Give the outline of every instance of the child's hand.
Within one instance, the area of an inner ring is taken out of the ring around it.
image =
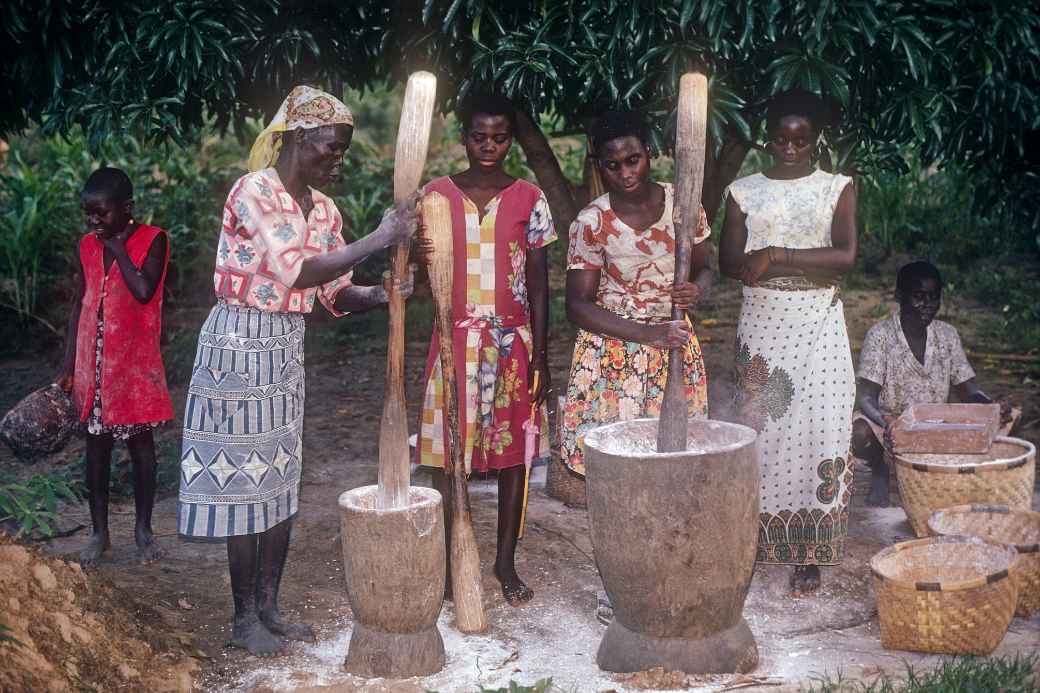
[[[529,384],[529,390],[532,399],[532,403],[539,406],[546,400],[550,386],[550,373],[544,358],[533,360],[528,374]],[[537,387],[531,387],[534,383],[536,373],[538,374],[537,383]]]
[[[57,385],[66,393],[71,393],[73,386],[74,379],[72,374],[66,372],[59,376],[55,383]]]
[[[116,233],[118,234],[106,235],[98,234],[98,238],[105,248],[114,253],[118,253],[125,249],[125,239],[122,233]]]

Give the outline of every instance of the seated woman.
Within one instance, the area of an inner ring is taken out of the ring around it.
[[[908,407],[915,404],[948,402],[951,387],[959,402],[993,404],[993,399],[980,390],[955,328],[948,323],[934,320],[941,304],[942,282],[938,268],[927,262],[920,261],[904,265],[897,274],[896,296],[900,306],[899,312],[876,324],[867,332],[860,356],[858,372],[858,408],[853,427],[852,449],[854,454],[867,462],[872,471],[872,481],[867,503],[874,506],[887,506],[889,495],[889,471],[883,444],[887,427]],[[1001,401],[1001,418],[1004,434],[1009,432],[1014,419],[1012,409],[1006,401]]]
[[[582,437],[587,430],[609,422],[659,416],[667,374],[668,349],[684,347],[685,386],[689,415],[700,418],[707,417],[707,382],[699,343],[688,321],[671,320],[672,305],[691,311],[708,291],[713,279],[704,242],[711,231],[702,208],[694,240],[690,281],[674,284],[673,185],[653,182],[650,177],[650,155],[646,127],[635,113],[606,113],[591,134],[593,152],[608,192],[585,207],[570,228],[566,293],[567,316],[579,327],[567,389],[562,432],[562,458],[567,467],[584,475]]]

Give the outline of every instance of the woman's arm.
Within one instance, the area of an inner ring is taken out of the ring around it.
[[[858,250],[858,241],[856,217],[857,196],[854,185],[848,184],[841,193],[835,209],[831,229],[832,246],[827,248],[795,249],[776,247],[772,249],[773,257],[785,263],[798,268],[809,274],[825,275],[831,278],[839,277],[853,268]]]
[[[955,395],[959,401],[964,403],[997,404],[1000,406],[1000,420],[1002,424],[1012,420],[1012,406],[1009,400],[1003,397],[994,399],[982,391],[976,379],[973,377],[961,383],[954,385],[953,389]]]
[[[600,270],[589,270],[573,269],[567,271],[566,290],[566,305],[568,319],[583,329],[626,341],[632,341],[660,348],[673,348],[685,345],[690,339],[689,327],[685,321],[669,321],[657,324],[647,325],[620,317],[596,304],[595,299],[600,280]]]
[[[334,250],[307,258],[302,262],[300,271],[292,287],[298,289],[311,288],[331,281],[345,274],[353,267],[375,252],[409,240],[415,232],[418,219],[416,207],[417,194],[397,204],[385,215],[376,230],[359,240]]]
[[[531,323],[533,350],[531,357],[531,367],[529,375],[529,388],[533,383],[534,373],[539,372],[538,387],[531,392],[533,401],[539,404],[543,402],[551,384],[550,380],[551,376],[547,365],[547,341],[549,302],[547,255],[545,247],[528,248],[525,268]]]
[[[719,262],[720,272],[724,275],[736,279],[740,279],[744,258],[744,250],[747,239],[746,216],[731,195],[726,198],[726,207],[725,218],[719,244]]]
[[[860,377],[857,382],[858,387],[857,396],[857,404],[859,409],[866,417],[879,426],[884,427],[889,424],[881,410],[879,404],[879,397],[881,389],[881,385],[872,381]]]
[[[152,298],[162,277],[167,253],[167,242],[165,233],[159,233],[153,240],[141,267],[135,267],[125,247],[126,238],[121,234],[100,239],[105,248],[112,253],[131,295],[141,304],[148,303]]]
[[[770,262],[766,249],[745,253],[747,238],[746,216],[731,194],[727,197],[726,215],[720,240],[720,253],[719,258],[720,272],[724,275],[751,284],[771,278],[785,276],[799,276],[804,274],[803,270],[779,261],[774,263]]]
[[[339,290],[335,295],[333,304],[336,310],[342,313],[354,313],[363,312],[378,307],[387,303],[389,299],[389,292],[391,288],[392,277],[389,271],[384,273],[382,285],[367,286],[349,285]],[[407,275],[399,282],[398,289],[404,299],[408,299],[414,291],[414,273],[416,269],[415,265],[409,265]]]
[[[85,291],[85,278],[77,249],[77,272],[76,287],[67,327],[65,349],[61,374],[58,379],[58,383],[66,392],[71,391],[73,384],[77,346],[78,330],[78,325],[82,307],[82,301]]]

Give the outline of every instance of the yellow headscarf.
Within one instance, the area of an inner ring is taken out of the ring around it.
[[[338,99],[323,91],[307,86],[297,86],[289,93],[272,120],[258,136],[251,149],[248,163],[251,171],[258,171],[272,166],[276,163],[281,147],[282,133],[300,128],[314,128],[330,125],[341,124],[353,126],[354,120],[351,111]]]

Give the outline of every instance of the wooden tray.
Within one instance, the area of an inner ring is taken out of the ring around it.
[[[982,454],[988,452],[999,429],[1000,407],[996,404],[920,404],[909,407],[892,426],[892,448],[895,453],[943,453]]]

